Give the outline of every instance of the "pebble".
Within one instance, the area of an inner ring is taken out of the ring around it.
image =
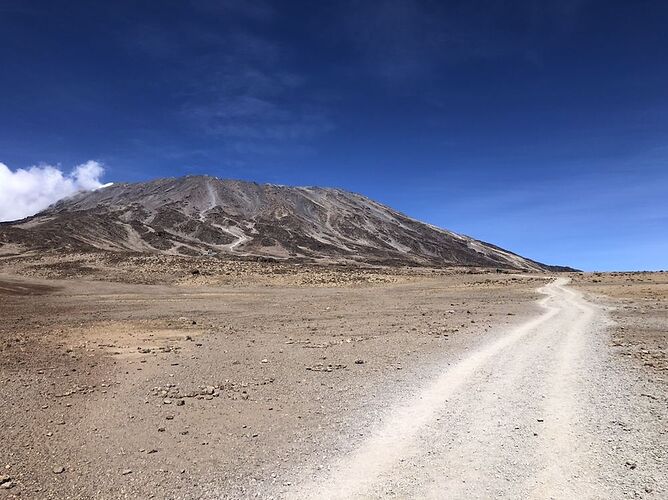
[[[52,469],[52,470],[54,474],[62,474],[65,470],[65,468],[61,466],[57,466]]]
[[[132,470],[130,469],[126,469],[122,471],[122,475],[128,475],[132,473]]]

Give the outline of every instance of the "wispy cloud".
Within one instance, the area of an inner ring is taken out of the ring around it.
[[[244,39],[243,48],[235,53],[245,55],[237,57],[228,54],[225,61],[217,66],[217,70],[199,80],[183,106],[183,113],[194,125],[210,135],[219,137],[234,149],[235,143],[242,140],[247,150],[252,141],[263,141],[262,147],[251,147],[253,151],[267,150],[267,140],[280,147],[289,141],[296,148],[334,129],[335,125],[328,110],[313,99],[309,99],[309,90],[305,85],[305,78],[297,73],[278,69],[279,63],[256,62],[254,55],[258,48],[249,48]]]
[[[257,97],[253,95],[230,95],[220,96],[216,101],[191,107],[186,112],[208,133],[230,139],[285,141],[299,141],[311,139],[332,129],[333,125],[324,112],[313,110],[294,108],[282,105],[269,97]]]
[[[59,200],[80,191],[93,190],[102,187],[101,178],[104,172],[103,166],[95,161],[89,161],[76,167],[69,173],[65,173],[58,167],[47,165],[34,166],[27,169],[11,170],[5,163],[0,163],[0,221],[9,221],[21,219],[33,215]]]
[[[267,21],[273,18],[276,12],[273,6],[269,3],[265,1],[259,0],[250,1],[246,0],[191,0],[192,7],[214,14],[234,14],[261,21]]]
[[[413,81],[430,75],[443,66],[474,60],[484,60],[513,57],[536,63],[540,61],[539,47],[568,35],[576,24],[579,12],[587,0],[567,0],[550,4],[492,2],[481,0],[462,2],[441,2],[406,0],[380,0],[376,2],[352,0],[348,11],[356,12],[354,16],[348,16],[338,24],[330,24],[338,30],[328,33],[332,37],[345,37],[355,47],[351,52],[363,58],[370,72],[388,81],[397,82],[407,79]]]
[[[179,118],[194,131],[219,140],[222,146],[232,153],[239,152],[286,151],[288,143],[295,152],[308,149],[308,142],[336,128],[330,111],[317,97],[318,91],[294,61],[295,52],[299,48],[271,38],[261,27],[278,14],[268,3],[249,4],[230,0],[222,2],[193,1],[193,7],[207,16],[206,22],[176,24],[168,28],[161,24],[137,25],[129,36],[123,36],[123,43],[127,48],[158,60],[169,60],[177,65],[168,70],[179,83],[179,93],[172,98],[179,103]]]

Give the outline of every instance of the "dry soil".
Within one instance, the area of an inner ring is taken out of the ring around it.
[[[668,492],[666,477],[666,275],[598,276],[573,274],[571,283],[545,276],[396,269],[293,268],[263,263],[210,264],[185,260],[124,260],[113,265],[97,260],[15,261],[0,262],[0,420],[2,427],[0,498],[332,498],[417,497],[450,498],[665,498]]]

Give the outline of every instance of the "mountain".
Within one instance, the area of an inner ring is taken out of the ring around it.
[[[116,184],[91,192],[83,192],[58,202],[39,214],[17,222],[0,224],[0,243],[20,245],[23,249],[67,251],[147,252],[182,255],[231,255],[395,265],[454,266],[474,266],[537,271],[562,269],[537,263],[495,246],[418,221],[363,196],[337,189],[313,187],[293,187],[220,179],[207,176],[189,176],[132,184]]]

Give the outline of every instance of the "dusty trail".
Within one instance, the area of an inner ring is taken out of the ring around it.
[[[625,485],[608,479],[617,477],[625,459],[617,455],[600,429],[610,422],[609,409],[615,407],[615,389],[606,382],[605,346],[595,334],[604,322],[603,311],[585,300],[580,293],[566,287],[568,280],[561,278],[541,288],[543,314],[500,336],[473,352],[465,353],[404,405],[392,410],[354,452],[325,467],[322,476],[297,487],[289,496],[300,498],[375,498],[380,497],[445,498],[617,498],[634,492]]]

